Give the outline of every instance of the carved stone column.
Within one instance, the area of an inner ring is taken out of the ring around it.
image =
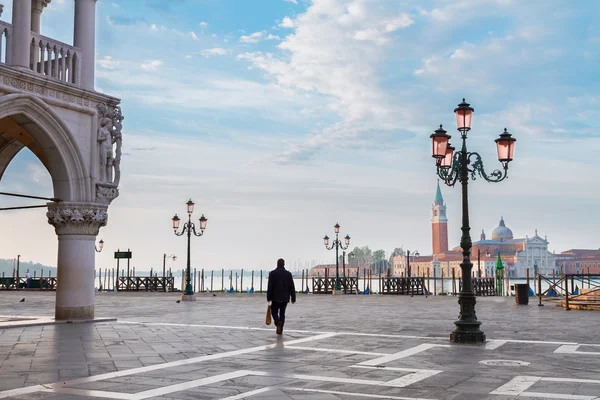
[[[31,11],[31,31],[36,33],[40,33],[41,29],[41,17],[43,10],[52,0],[32,0]]]
[[[108,216],[107,211],[107,206],[87,203],[58,203],[49,205],[47,215],[49,223],[54,226],[59,242],[58,250],[57,273],[58,283],[56,297],[55,318],[60,320],[69,319],[94,319],[94,295],[95,241],[100,228],[106,225]]]
[[[31,11],[32,7],[31,0],[21,0],[13,2],[12,19],[13,28],[12,41],[12,65],[25,68],[30,68],[31,31]]]
[[[74,40],[74,46],[82,49],[83,53],[81,73],[81,82],[83,87],[87,89],[94,89],[95,64],[95,10],[96,0],[75,0]]]

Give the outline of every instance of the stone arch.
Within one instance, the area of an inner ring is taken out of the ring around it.
[[[93,201],[90,179],[84,160],[73,136],[58,114],[46,103],[37,97],[27,94],[11,94],[0,97],[0,122],[10,127],[12,133],[0,132],[0,180],[9,163],[24,146],[28,147],[40,160],[44,164],[52,178],[55,197],[63,201],[74,202],[89,202]]]

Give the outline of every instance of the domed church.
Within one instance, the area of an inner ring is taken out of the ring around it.
[[[509,276],[522,278],[526,276],[526,270],[529,268],[532,278],[536,273],[549,274],[555,268],[556,262],[556,258],[554,254],[548,251],[548,242],[546,237],[541,238],[536,229],[533,237],[526,236],[525,238],[514,238],[512,230],[506,225],[502,215],[498,225],[492,232],[492,239],[488,240],[483,230],[480,241],[473,243],[472,258],[475,262],[478,253],[486,256],[486,260],[490,256],[493,258],[500,254],[506,270],[509,271]],[[486,275],[494,271],[487,271],[494,267],[493,263],[485,263]]]

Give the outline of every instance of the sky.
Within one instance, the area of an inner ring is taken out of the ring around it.
[[[457,139],[453,110],[463,97],[476,109],[467,146],[482,155],[487,172],[499,167],[494,141],[505,127],[517,138],[515,160],[510,164],[508,180],[492,185],[480,179],[469,183],[472,235],[477,238],[483,228],[489,236],[502,216],[517,238],[537,233],[548,238],[550,250],[559,252],[574,248],[598,248],[598,177],[600,142],[599,3],[594,1],[442,0],[98,0],[97,9],[96,90],[121,98],[124,119],[121,194],[109,208],[109,223],[99,232],[106,249],[96,257],[97,268],[114,267],[113,251],[130,248],[133,253],[132,263],[138,270],[161,269],[163,252],[180,256],[171,268],[185,267],[186,239],[174,235],[170,224],[174,213],[184,216],[187,198],[196,201],[195,221],[203,212],[209,221],[204,236],[192,239],[192,268],[271,269],[282,256],[293,269],[336,260],[334,252],[323,249],[323,235],[333,236],[333,224],[340,223],[342,234],[352,236],[351,245],[391,251],[396,247],[431,253],[431,209],[437,183],[429,136],[441,123]],[[42,210],[2,212],[0,216],[0,258],[21,258],[55,266],[58,241]],[[32,153],[25,149],[13,160],[0,184],[0,191],[52,196],[51,177]],[[73,0],[53,0],[42,16],[42,34],[72,44]],[[460,241],[460,188],[441,186],[448,207],[450,248]],[[0,206],[32,203],[0,197]],[[11,2],[7,1],[2,19],[10,22]]]

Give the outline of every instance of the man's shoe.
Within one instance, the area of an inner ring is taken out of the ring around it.
[[[276,330],[276,334],[280,335],[282,334],[283,324],[280,322],[279,321],[276,325],[277,329]]]

